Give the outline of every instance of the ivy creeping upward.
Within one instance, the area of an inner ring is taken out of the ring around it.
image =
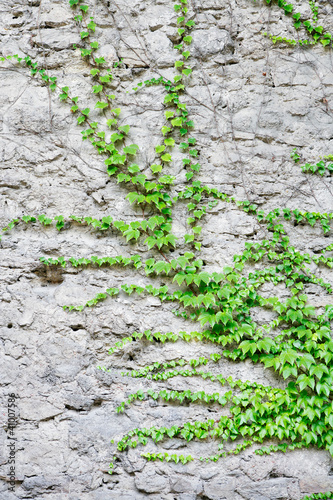
[[[303,16],[300,12],[296,12],[294,6],[286,0],[264,0],[269,5],[276,3],[284,13],[284,14],[292,19],[294,27],[297,31],[301,29],[311,38],[301,39],[288,39],[285,37],[270,34],[268,35],[274,44],[278,42],[282,42],[291,45],[314,45],[320,42],[324,47],[332,45],[332,34],[322,26],[318,24],[318,7],[315,1],[309,0],[309,9],[312,13],[312,16]],[[263,34],[267,37],[267,31]]]
[[[162,382],[175,377],[191,377],[210,381],[217,386],[212,392],[196,391],[140,390],[129,395],[117,408],[120,414],[133,403],[150,399],[163,403],[212,405],[225,410],[218,420],[190,421],[170,427],[135,428],[117,441],[117,454],[110,463],[111,474],[117,456],[130,447],[144,446],[152,441],[159,445],[174,437],[189,442],[193,440],[216,442],[216,453],[210,457],[142,452],[141,456],[151,461],[158,460],[186,463],[195,460],[216,461],[230,454],[238,454],[251,445],[259,455],[314,446],[333,454],[333,341],[331,335],[333,311],[332,299],[321,309],[310,304],[306,292],[307,284],[314,284],[321,288],[323,294],[332,295],[332,284],[320,278],[320,268],[333,268],[333,242],[318,254],[304,253],[291,244],[288,234],[293,226],[318,226],[324,235],[330,236],[333,213],[320,213],[282,207],[266,212],[248,200],[238,200],[195,179],[200,171],[200,152],[194,132],[195,126],[186,103],[186,87],[192,74],[191,57],[192,32],[195,27],[186,0],[174,4],[177,27],[175,50],[177,54],[174,77],[170,80],[161,76],[139,83],[133,90],[137,93],[154,84],[163,88],[164,119],[160,142],[155,149],[155,159],[146,175],[135,159],[140,147],[131,142],[130,125],[120,123],[121,110],[118,106],[116,96],[109,91],[114,69],[107,67],[104,58],[97,56],[98,42],[93,39],[97,26],[86,5],[79,0],[69,0],[82,40],[81,56],[90,66],[92,94],[97,98],[94,110],[86,108],[67,86],[59,87],[56,77],[50,75],[28,56],[23,58],[16,55],[1,59],[28,66],[33,76],[49,86],[68,107],[82,129],[82,139],[89,141],[103,159],[107,175],[129,190],[126,198],[133,207],[141,209],[131,222],[114,219],[110,214],[99,220],[87,214],[47,217],[43,214],[27,215],[13,219],[1,230],[4,234],[23,224],[51,226],[64,233],[74,226],[87,227],[94,233],[119,234],[125,241],[146,246],[149,256],[143,258],[136,253],[128,255],[39,257],[44,266],[71,266],[77,269],[119,266],[138,269],[153,281],[144,287],[129,282],[120,289],[127,294],[147,294],[174,304],[174,314],[195,322],[194,332],[135,332],[116,343],[109,353],[121,350],[128,342],[197,342],[214,344],[217,350],[207,358],[190,359],[178,358],[166,363],[155,363],[122,375]],[[233,265],[212,273],[207,272],[200,257],[202,234],[201,221],[218,202],[233,205],[260,224],[266,235],[259,243],[247,242],[242,253],[233,257]],[[250,360],[283,377],[286,387],[282,389],[223,376],[218,370],[223,357],[235,361]],[[309,2],[312,14],[311,21],[303,18],[284,0],[266,0],[267,4],[277,3],[293,21],[296,29],[305,28],[311,37],[310,43],[330,44],[332,35],[317,25],[319,11],[315,2]],[[174,207],[185,202],[188,213],[186,235],[178,239],[172,231]],[[107,288],[80,306],[63,304],[65,310],[81,311],[117,296],[120,292],[119,288]],[[333,155],[328,155],[314,165],[307,163],[300,168],[306,174],[331,175]],[[181,151],[185,186],[176,192],[171,168],[176,147]],[[262,287],[265,283],[284,286],[289,293],[287,300],[263,296]],[[270,310],[272,319],[269,323],[257,325],[253,313],[255,308]],[[290,156],[297,164],[301,157],[295,148]],[[307,498],[330,498],[331,493],[321,493]],[[186,251],[172,254],[181,245],[185,245]],[[169,284],[159,286],[159,274]],[[147,206],[152,215],[146,217]],[[282,40],[271,36],[273,42]],[[106,372],[111,368],[98,367]]]

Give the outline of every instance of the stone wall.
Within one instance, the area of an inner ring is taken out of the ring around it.
[[[0,378],[2,386],[0,498],[6,500],[22,499],[77,500],[200,499],[221,500],[296,500],[307,494],[333,489],[333,463],[328,452],[311,449],[260,457],[251,449],[215,463],[192,462],[186,465],[144,461],[138,448],[121,455],[113,475],[108,475],[108,466],[116,448],[109,442],[135,427],[179,423],[185,421],[219,417],[218,407],[168,405],[149,401],[137,402],[118,416],[115,409],[128,394],[140,388],[157,387],[198,390],[198,379],[171,379],[165,384],[120,376],[121,372],[153,362],[209,355],[217,349],[205,343],[132,343],[111,358],[107,350],[118,340],[134,331],[152,330],[167,331],[194,330],[191,321],[173,315],[173,303],[160,303],[159,298],[121,294],[81,313],[63,311],[63,304],[80,304],[108,288],[128,283],[147,284],[151,281],[142,271],[126,268],[45,268],[38,257],[147,254],[144,244],[129,244],[115,233],[101,234],[87,227],[71,226],[60,231],[35,224],[19,225],[1,241],[1,345]],[[306,176],[290,158],[292,148],[297,147],[303,162],[315,162],[323,155],[333,153],[333,70],[332,51],[319,45],[306,48],[274,44],[262,32],[295,37],[291,20],[275,5],[268,7],[262,0],[191,0],[190,8],[197,25],[193,34],[193,74],[187,88],[186,97],[200,151],[201,181],[241,200],[248,199],[266,210],[285,206],[323,212],[332,211],[332,177]],[[5,62],[0,67],[1,226],[24,214],[112,216],[116,219],[133,220],[133,210],[125,198],[127,191],[106,175],[104,163],[88,142],[82,142],[80,130],[66,103],[59,102],[48,88],[15,63]],[[96,34],[102,54],[109,64],[123,60],[114,71],[113,90],[125,124],[131,125],[131,140],[140,146],[139,164],[149,166],[154,160],[164,113],[162,88],[155,86],[134,93],[136,84],[154,76],[173,77],[175,56],[173,48],[177,17],[169,0],[125,0],[121,1],[94,0],[91,7],[97,25]],[[93,110],[94,106],[88,67],[72,44],[80,44],[80,35],[66,0],[2,0],[0,7],[0,51],[3,55],[16,54],[30,55]],[[232,256],[242,251],[245,241],[259,241],[265,234],[254,218],[221,201],[204,219],[201,256],[206,270],[215,271],[232,262]],[[248,362],[238,364],[224,359],[213,369],[228,376],[283,387],[287,383],[262,367]],[[17,395],[16,460],[16,492],[8,490],[7,399],[10,392]],[[290,229],[291,242],[302,251],[318,252],[330,242],[318,227],[298,226]],[[182,441],[172,440],[163,447],[199,456],[212,454],[215,444],[192,442],[185,447]],[[320,21],[333,31],[333,2],[318,1]],[[333,301],[313,284],[306,289],[312,303],[319,307]],[[186,205],[178,207],[174,219],[174,233],[179,236],[185,234]],[[181,161],[175,161],[176,191],[185,183]],[[312,14],[307,0],[293,2],[303,13]],[[212,382],[201,380],[199,386],[209,392],[217,390]],[[257,322],[266,321],[267,312],[257,310]],[[333,284],[331,273],[322,271],[322,277]],[[100,365],[113,368],[108,373],[96,369]],[[163,284],[163,278],[156,277],[154,283]]]

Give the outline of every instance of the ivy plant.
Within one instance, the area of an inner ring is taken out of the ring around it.
[[[122,293],[152,295],[162,302],[174,302],[174,314],[192,321],[196,325],[192,332],[133,332],[109,349],[110,356],[132,341],[159,343],[183,341],[214,344],[216,351],[208,358],[176,358],[166,363],[154,363],[122,375],[162,382],[175,377],[193,377],[198,380],[198,391],[141,390],[131,393],[118,407],[118,413],[124,412],[131,404],[152,399],[160,403],[213,405],[226,408],[218,420],[188,421],[168,427],[134,428],[116,442],[117,451],[110,464],[110,474],[114,469],[117,458],[129,448],[143,447],[152,441],[158,444],[175,437],[186,442],[215,440],[216,452],[210,456],[195,456],[163,452],[149,453],[142,450],[140,455],[147,460],[185,463],[196,460],[216,461],[231,454],[238,454],[251,445],[259,455],[313,446],[333,454],[333,405],[332,401],[333,367],[333,344],[331,328],[333,305],[317,308],[309,302],[305,287],[315,283],[325,294],[332,295],[332,285],[320,277],[320,268],[333,268],[333,243],[329,243],[319,254],[303,252],[292,245],[288,234],[294,226],[317,226],[324,235],[330,236],[333,213],[309,212],[301,208],[277,207],[267,213],[249,200],[241,200],[202,184],[197,178],[200,171],[200,146],[195,135],[195,125],[186,102],[186,89],[194,69],[191,52],[192,34],[195,27],[187,0],[181,0],[174,4],[176,30],[174,78],[157,77],[137,84],[132,91],[141,93],[148,86],[160,86],[163,91],[164,121],[149,174],[144,173],[136,160],[140,145],[132,143],[130,125],[120,121],[122,111],[110,89],[113,73],[122,62],[109,69],[104,58],[96,55],[99,45],[94,36],[99,29],[85,4],[78,0],[69,0],[70,6],[82,40],[81,56],[90,67],[91,91],[96,100],[94,109],[89,108],[66,86],[60,86],[56,79],[29,57],[11,56],[0,59],[27,67],[33,77],[49,87],[67,107],[81,129],[82,139],[89,141],[103,159],[106,175],[128,190],[126,199],[134,209],[132,221],[115,220],[110,214],[100,219],[87,215],[56,215],[51,218],[43,214],[25,215],[11,220],[1,231],[6,234],[23,224],[51,226],[64,233],[74,226],[87,227],[95,234],[101,232],[120,235],[134,250],[130,256],[111,255],[39,257],[44,266],[73,267],[79,269],[118,266],[140,268],[153,282],[145,287],[132,283],[101,291],[85,303],[78,306],[63,304],[68,312],[91,308]],[[215,272],[207,272],[200,256],[205,216],[218,204],[232,205],[265,228],[266,238],[256,242],[246,242],[242,253],[233,256],[233,264]],[[224,377],[217,369],[222,359],[238,362],[248,360],[280,375],[287,382],[284,389]],[[278,0],[277,5],[293,20],[296,31],[303,26],[315,42],[319,42],[325,47],[331,43],[331,35],[318,25],[318,7],[311,1],[312,21],[303,19],[287,1]],[[172,231],[174,207],[185,202],[188,213],[186,234],[181,240]],[[314,165],[307,163],[300,168],[306,174],[330,175],[333,168],[331,154]],[[182,155],[184,182],[182,189],[174,189],[175,176],[169,175],[175,149]],[[278,296],[264,297],[262,289],[266,283],[284,286],[290,297],[282,301]],[[252,315],[255,308],[267,309],[273,316],[269,323],[258,325]],[[215,389],[208,394],[200,388],[200,379],[211,381]],[[144,245],[154,256],[141,257],[136,250],[137,245]],[[301,160],[300,155],[295,148],[290,155],[296,164]],[[304,498],[331,498],[329,492]],[[100,366],[106,373],[111,368]]]

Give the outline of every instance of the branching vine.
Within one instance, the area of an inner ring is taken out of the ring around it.
[[[328,450],[333,456],[333,343],[331,332],[333,305],[327,305],[320,310],[309,303],[305,292],[307,284],[316,284],[327,294],[332,295],[332,284],[324,281],[313,268],[333,268],[333,243],[329,244],[319,255],[301,252],[290,243],[288,232],[294,226],[317,225],[325,235],[330,235],[333,213],[322,213],[279,207],[267,213],[249,200],[242,201],[194,180],[200,169],[200,153],[193,132],[195,126],[185,102],[187,84],[192,73],[191,60],[192,30],[196,27],[186,0],[180,0],[175,6],[178,40],[174,47],[178,55],[174,65],[176,73],[172,81],[161,76],[137,84],[133,91],[140,92],[149,86],[158,85],[164,89],[164,123],[161,129],[161,142],[155,147],[156,158],[148,174],[134,160],[140,147],[130,142],[130,126],[119,122],[121,109],[116,105],[117,97],[109,92],[114,68],[107,68],[104,58],[95,55],[100,45],[93,39],[97,26],[86,5],[79,0],[69,0],[83,45],[81,56],[89,64],[92,81],[92,93],[96,98],[95,110],[108,116],[103,123],[92,118],[96,113],[80,103],[79,96],[72,95],[68,86],[60,87],[56,79],[29,57],[9,56],[0,60],[23,64],[67,104],[82,130],[82,140],[88,140],[104,160],[107,174],[128,189],[127,200],[141,214],[131,222],[116,220],[109,214],[101,219],[83,215],[56,215],[52,219],[42,214],[13,218],[2,231],[6,234],[20,224],[55,226],[58,231],[68,231],[73,225],[89,226],[93,232],[118,233],[128,242],[136,243],[143,242],[156,255],[143,260],[137,253],[130,256],[57,257],[40,259],[45,266],[75,267],[132,266],[153,279],[160,275],[171,282],[169,286],[127,284],[120,287],[127,294],[148,294],[176,304],[175,314],[200,324],[199,331],[162,333],[157,331],[135,332],[118,342],[109,350],[112,354],[134,340],[152,342],[195,341],[213,343],[218,350],[208,358],[189,359],[179,358],[167,363],[155,363],[127,374],[133,377],[164,381],[174,377],[192,377],[207,379],[229,389],[223,392],[150,390],[133,392],[118,408],[119,414],[134,401],[150,398],[157,401],[226,406],[229,413],[216,421],[210,419],[166,427],[136,428],[124,435],[117,443],[118,453],[152,441],[156,443],[176,437],[187,442],[194,440],[218,442],[216,454],[208,457],[196,457],[164,453],[140,453],[147,460],[162,460],[186,463],[195,459],[215,461],[229,454],[237,454],[254,444],[258,455],[313,446]],[[258,222],[265,232],[266,238],[257,243],[247,242],[242,253],[233,257],[233,266],[227,266],[218,273],[206,272],[200,256],[202,227],[200,222],[218,202],[234,205]],[[209,367],[213,362],[216,367],[222,358],[237,361],[251,360],[281,375],[289,384],[283,389],[243,381],[210,372]],[[317,24],[319,11],[316,2],[309,2],[313,20],[303,19],[286,0],[278,0],[277,4],[288,16],[292,16],[295,29],[305,28],[312,40],[299,40],[300,45],[322,43],[323,49],[331,43],[332,35]],[[173,211],[178,204],[186,202],[188,231],[180,242],[172,231]],[[170,174],[175,146],[181,150],[184,175],[184,188],[175,192],[174,187],[175,176]],[[304,173],[329,176],[333,170],[332,154],[314,164],[306,163],[300,168]],[[119,288],[107,288],[80,306],[64,305],[65,310],[81,311],[119,294]],[[276,296],[265,298],[261,292],[262,285],[269,282],[275,285],[283,284],[291,296],[283,301]],[[268,324],[258,325],[251,315],[251,310],[257,307],[271,311],[273,318]],[[180,243],[186,246],[187,251],[174,256],[169,252]],[[296,41],[270,35],[273,42],[282,41],[295,45]],[[297,165],[301,158],[296,149],[290,154]],[[330,498],[330,493],[321,493],[307,498]],[[228,451],[224,449],[229,442],[240,441]],[[111,473],[114,466],[114,459],[110,465]]]

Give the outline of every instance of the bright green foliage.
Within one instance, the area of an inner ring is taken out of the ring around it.
[[[318,8],[315,1],[309,0],[309,2],[312,12],[312,20],[315,24],[313,24],[309,19],[305,19],[300,12],[294,12],[294,6],[285,0],[265,0],[267,4],[277,3],[280,8],[284,11],[284,14],[290,16],[294,21],[294,26],[297,30],[302,27],[312,38],[312,40],[305,39],[303,40],[288,39],[285,37],[270,35],[269,36],[273,43],[282,42],[294,46],[298,43],[300,45],[314,45],[320,42],[325,47],[332,44],[332,34],[324,30],[323,26],[317,25],[318,17]],[[263,34],[267,37],[267,32]]]
[[[333,497],[333,492],[325,492],[327,493],[323,493],[311,494],[313,495],[303,497],[301,500],[314,500],[318,499],[331,500]]]
[[[332,294],[332,285],[321,278],[319,268],[333,268],[333,244],[329,244],[320,254],[303,253],[291,245],[288,235],[291,227],[302,224],[317,225],[326,235],[330,235],[333,213],[318,213],[284,207],[266,212],[248,201],[239,200],[193,179],[200,170],[200,148],[191,132],[194,125],[184,100],[185,85],[193,70],[186,64],[191,55],[192,30],[196,24],[188,16],[187,0],[181,0],[173,6],[177,17],[176,72],[173,81],[160,77],[138,83],[133,92],[154,85],[162,86],[165,121],[161,129],[161,143],[155,145],[157,163],[150,165],[148,174],[135,162],[140,146],[130,143],[130,125],[118,125],[122,109],[110,106],[116,95],[109,95],[108,84],[114,79],[103,58],[94,57],[93,52],[99,45],[89,37],[97,30],[93,18],[88,18],[89,5],[80,5],[80,0],[69,0],[73,9],[79,6],[80,13],[75,18],[81,29],[81,38],[88,48],[82,49],[81,54],[91,65],[92,93],[96,98],[95,111],[78,106],[78,97],[72,97],[68,87],[59,88],[55,77],[50,76],[28,57],[11,56],[28,66],[32,74],[59,92],[59,98],[75,115],[79,125],[84,124],[82,139],[88,140],[103,158],[107,173],[128,189],[126,200],[143,214],[132,221],[114,220],[111,214],[99,219],[88,216],[24,216],[13,220],[1,231],[8,232],[21,223],[56,227],[62,233],[75,225],[88,226],[92,231],[117,232],[128,244],[128,256],[108,256],[39,258],[45,266],[72,266],[79,269],[89,267],[133,266],[158,282],[159,276],[171,284],[140,286],[134,283],[104,290],[81,305],[64,305],[64,310],[77,311],[90,308],[121,294],[143,294],[158,297],[162,302],[174,302],[174,314],[197,323],[198,332],[135,332],[118,342],[108,352],[112,354],[134,340],[150,342],[210,342],[218,349],[209,358],[187,359],[178,358],[165,363],[156,363],[123,375],[163,382],[174,377],[194,377],[208,380],[220,386],[214,392],[196,391],[141,390],[129,395],[116,410],[121,413],[135,401],[144,403],[149,398],[165,402],[211,405],[228,408],[228,413],[217,421],[185,422],[180,426],[132,429],[117,442],[118,452],[153,441],[157,443],[175,437],[186,441],[215,439],[218,443],[216,454],[206,458],[164,453],[141,453],[145,459],[186,463],[197,459],[215,461],[229,454],[237,454],[253,444],[258,455],[312,446],[328,450],[333,456],[333,405],[332,401],[333,367],[333,342],[331,336],[333,305],[327,305],[319,311],[309,303],[305,291],[308,283],[322,287],[323,293]],[[233,265],[212,273],[206,272],[200,257],[202,222],[206,214],[218,204],[231,204],[259,222],[266,230],[267,238],[256,243],[247,242],[242,253],[234,256]],[[277,373],[286,381],[286,389],[281,389],[224,377],[209,370],[212,364],[218,365],[222,357],[234,362],[249,360]],[[330,35],[293,12],[293,6],[284,0],[279,0],[277,5],[295,20],[295,28],[305,27],[315,42],[320,41],[324,46],[330,44]],[[178,240],[172,232],[173,210],[176,205],[186,203],[188,212],[186,235]],[[185,180],[183,189],[172,190],[175,179],[169,172],[175,146],[181,153]],[[331,154],[314,165],[307,163],[301,167],[304,173],[330,175],[333,169]],[[290,298],[282,300],[275,296],[265,297],[261,294],[261,286],[267,283],[285,286]],[[267,324],[257,325],[252,316],[253,308],[263,308],[271,313],[271,319]],[[135,252],[136,244],[146,245],[149,256],[143,258]],[[90,115],[101,117],[106,114],[107,133],[99,122],[91,121]],[[243,441],[227,452],[223,450],[225,444],[236,439]],[[319,13],[315,2],[310,2],[315,23]],[[301,156],[294,147],[290,155],[296,164]],[[180,239],[187,251],[169,252],[177,247]],[[304,498],[330,498],[327,493]],[[264,442],[274,440],[275,444],[264,446]]]
[[[307,173],[318,174],[323,177],[325,174],[332,175],[333,169],[333,163],[327,163],[323,160],[322,159],[314,165],[309,164],[311,163],[307,163],[301,167],[303,172]]]

